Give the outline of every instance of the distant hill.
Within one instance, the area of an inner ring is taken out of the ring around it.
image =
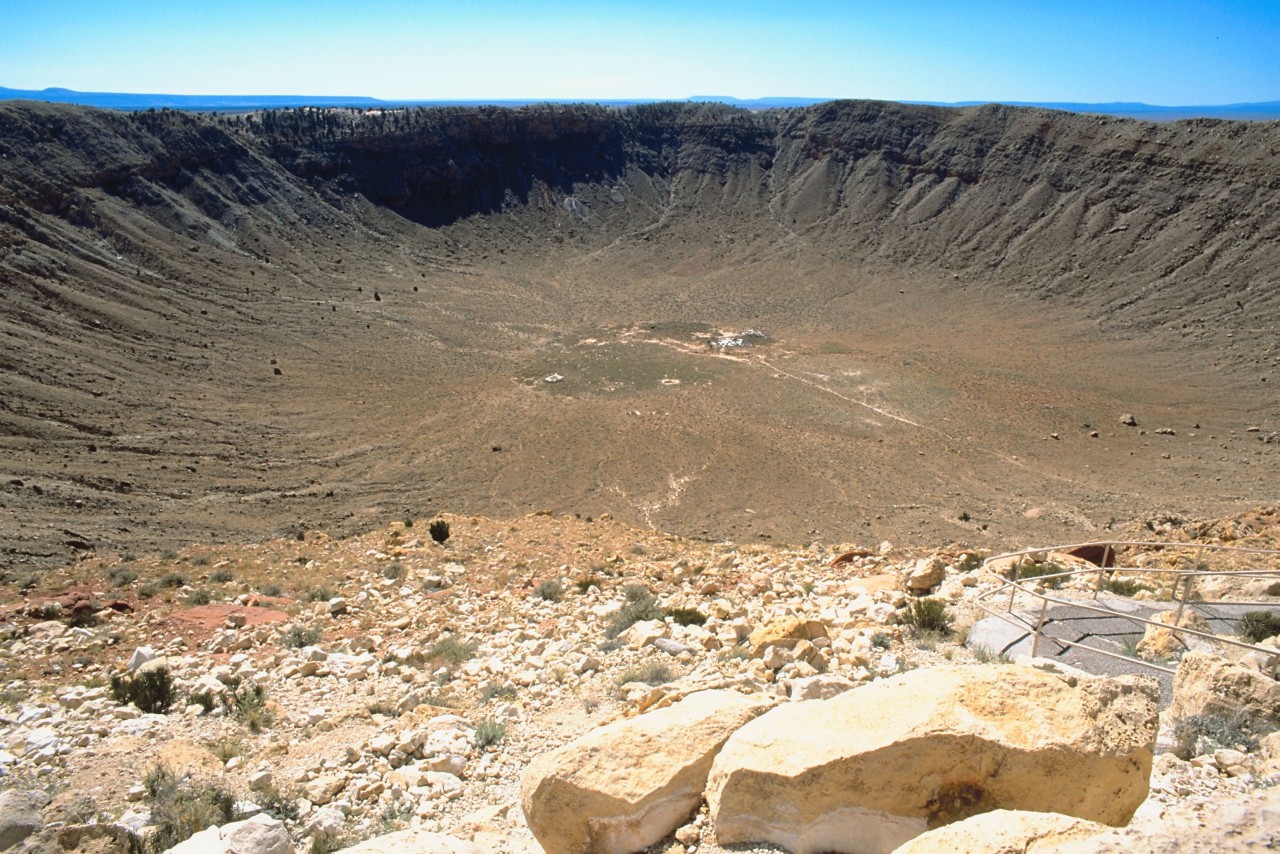
[[[1216,105],[1171,106],[1152,105],[1138,102],[1116,102],[1095,104],[1075,102],[968,101],[953,103],[929,102],[906,102],[943,106],[977,106],[992,103],[1000,103],[1012,106],[1036,107],[1080,113],[1100,114],[1151,121],[1169,121],[1193,118],[1207,118],[1252,121],[1268,121],[1280,119],[1280,101]]]
[[[63,88],[48,88],[41,90],[22,90],[0,87],[0,100],[22,99],[54,103],[64,103],[124,110],[138,110],[152,108],[165,108],[198,111],[233,111],[302,106],[354,106],[365,107],[379,105],[378,99],[356,96],[320,96],[204,95],[186,95],[82,92]]]
[[[251,95],[189,95],[83,92],[62,88],[23,90],[0,87],[0,101],[18,99],[89,106],[121,110],[139,110],[164,108],[208,112],[233,112],[301,106],[373,108],[391,108],[409,106],[484,106],[519,107],[537,103],[569,104],[582,103],[583,99],[431,99],[392,101],[363,96]],[[1153,121],[1168,121],[1192,118],[1209,118],[1254,121],[1280,120],[1280,101],[1222,105],[1164,106],[1133,102],[1091,103],[1077,102],[975,101],[960,102],[904,101],[898,103],[954,107],[977,106],[994,103],[1016,106],[1038,107],[1078,113],[1107,115]],[[805,107],[838,99],[788,96],[743,99],[722,95],[695,95],[683,100],[698,103],[721,103],[753,111]],[[657,102],[665,99],[596,99],[589,102],[605,106],[624,106]]]

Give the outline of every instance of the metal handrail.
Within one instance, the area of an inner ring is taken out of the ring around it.
[[[1156,567],[1100,566],[1043,575],[1021,580],[1000,575],[991,568],[991,564],[1021,557],[1042,559],[1052,553],[1065,554],[1081,548],[1104,548],[1104,565],[1119,547],[1136,547],[1148,551],[1174,549],[1195,551],[1197,565],[1201,565],[1204,551],[1227,552],[1240,555],[1264,555],[1280,560],[1280,550],[1248,548],[1213,544],[1109,540],[1025,549],[993,556],[983,561],[982,569],[1002,582],[999,586],[978,596],[975,603],[985,612],[1027,629],[1032,633],[1032,657],[1037,655],[1049,605],[1058,604],[1167,629],[1176,636],[1189,635],[1271,656],[1280,654],[1276,650],[1178,625],[1196,579],[1216,576],[1270,578],[1280,579],[1280,571],[1262,570],[1207,570]],[[1136,574],[1176,574],[1172,589],[1175,596],[1182,587],[1173,625],[1089,604],[1084,601],[1054,596],[1037,587],[1046,579],[1096,574],[1098,578],[1091,597],[1096,600],[1103,587],[1103,579],[1117,572]],[[1088,650],[1098,654],[1169,674],[1175,670],[1156,663],[1062,638],[1050,638],[1054,643]],[[1034,626],[1014,614],[1013,608],[1017,595],[1021,592],[1040,600],[1040,613]],[[1010,591],[1008,603],[1002,611],[989,607],[986,600],[1006,591]],[[1213,604],[1268,605],[1255,599],[1242,602],[1219,601]]]

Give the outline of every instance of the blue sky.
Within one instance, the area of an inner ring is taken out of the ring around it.
[[[364,95],[390,99],[557,98],[679,98],[695,95],[843,97],[912,100],[1140,101],[1157,104],[1212,104],[1280,100],[1280,2],[1113,1],[971,2],[770,2],[750,0],[491,2],[281,0],[0,0],[0,86],[184,94]]]

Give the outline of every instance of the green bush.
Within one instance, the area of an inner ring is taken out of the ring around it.
[[[234,797],[227,790],[212,784],[194,785],[187,781],[179,781],[166,767],[157,765],[147,775],[144,783],[151,800],[151,823],[155,828],[149,842],[152,851],[163,852],[188,839],[193,835],[212,826],[226,824],[235,818]]]
[[[903,621],[914,629],[920,634],[935,634],[945,637],[951,633],[951,620],[945,601],[935,598],[926,598],[917,600],[910,605],[903,615]]]
[[[193,591],[186,601],[189,606],[199,606],[208,605],[212,600],[211,594],[206,590],[202,588]]]
[[[1251,731],[1246,718],[1228,719],[1213,715],[1193,715],[1174,722],[1174,754],[1185,761],[1221,749],[1233,749],[1252,753],[1260,747],[1258,737]]]
[[[311,587],[307,592],[305,597],[308,602],[326,602],[334,598],[334,593],[330,588],[322,586]]]
[[[196,690],[188,693],[187,701],[189,705],[200,705],[204,714],[210,713],[216,706],[218,702],[217,698],[214,693],[208,690]]]
[[[636,667],[627,669],[617,677],[616,684],[620,687],[628,683],[639,682],[655,686],[667,683],[674,678],[674,674],[666,664],[658,661],[650,661]]]
[[[507,725],[503,722],[491,718],[479,722],[475,729],[475,737],[477,745],[482,748],[498,743],[505,739],[507,731]]]
[[[261,587],[260,590],[261,595],[269,597],[279,597],[282,595],[283,591],[280,585],[276,583],[270,583]]]
[[[669,608],[664,611],[665,616],[671,618],[676,624],[684,626],[695,625],[704,625],[707,619],[707,616],[695,608],[677,608]]]
[[[223,695],[224,702],[227,706],[230,713],[253,733],[259,733],[273,722],[274,715],[266,705],[266,692],[262,685],[255,684],[246,687],[237,685],[230,691]]]
[[[383,569],[382,575],[384,579],[393,580],[403,577],[405,570],[404,565],[398,562],[393,562]]]
[[[1280,615],[1266,611],[1252,611],[1243,615],[1237,622],[1237,628],[1239,635],[1256,644],[1276,635],[1280,634]]]
[[[320,640],[323,632],[317,627],[305,627],[294,624],[290,626],[282,636],[281,643],[287,648],[299,648],[316,645]]]
[[[462,642],[453,635],[449,635],[438,640],[427,650],[428,659],[451,665],[461,664],[471,659],[479,648],[479,641],[472,641]]]
[[[1107,582],[1106,589],[1110,592],[1114,594],[1127,597],[1131,597],[1140,591],[1144,589],[1138,582],[1124,579],[1112,578]]]
[[[630,585],[624,589],[625,602],[611,620],[605,631],[606,638],[615,638],[634,624],[641,621],[661,619],[665,616],[663,612],[656,604],[656,598],[647,588],[640,585]]]
[[[514,686],[502,686],[490,684],[482,690],[480,699],[482,703],[486,703],[496,700],[513,701],[518,697],[518,692]]]
[[[450,527],[448,522],[442,519],[436,519],[429,524],[428,532],[433,541],[441,545],[448,540],[450,536]]]
[[[536,589],[536,594],[543,600],[552,602],[559,601],[563,593],[563,585],[557,580],[546,580],[539,583]]]
[[[575,586],[579,594],[586,594],[593,586],[599,589],[603,589],[603,584],[602,579],[595,575],[591,574],[580,578],[575,581]]]
[[[892,644],[892,640],[888,634],[882,631],[877,631],[871,635],[869,642],[873,648],[886,650],[890,648]]]
[[[300,811],[296,796],[280,791],[276,786],[270,785],[254,794],[254,800],[268,816],[281,821],[291,821],[296,822],[300,817]]]
[[[1015,566],[1010,575],[1010,580],[1041,579],[1041,583],[1045,588],[1058,589],[1066,578],[1045,578],[1065,571],[1063,567],[1051,561],[1036,562],[1032,561],[1026,561]]]
[[[163,576],[158,583],[160,587],[177,588],[187,584],[184,574],[177,572],[172,572]]]
[[[108,571],[108,577],[111,582],[113,587],[120,588],[127,587],[139,577],[136,571],[122,567],[115,567]]]
[[[159,667],[138,673],[132,676],[111,676],[110,689],[113,700],[121,704],[133,703],[141,712],[161,714],[165,713],[176,699],[172,677],[166,667]]]
[[[234,580],[234,574],[230,569],[222,568],[213,572],[210,576],[210,583],[223,584],[228,583]]]

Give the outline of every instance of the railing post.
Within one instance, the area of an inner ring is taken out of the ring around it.
[[[1194,575],[1178,575],[1175,581],[1174,590],[1175,596],[1178,596],[1178,587],[1182,584],[1185,579],[1186,583],[1182,593],[1178,599],[1178,606],[1173,624],[1175,628],[1181,624],[1181,620],[1187,599],[1194,580]]]
[[[1042,606],[1033,638],[1033,643],[1031,653],[1032,658],[1038,657],[1038,648],[1041,630],[1046,618],[1049,602],[1047,598],[1042,598]]]

